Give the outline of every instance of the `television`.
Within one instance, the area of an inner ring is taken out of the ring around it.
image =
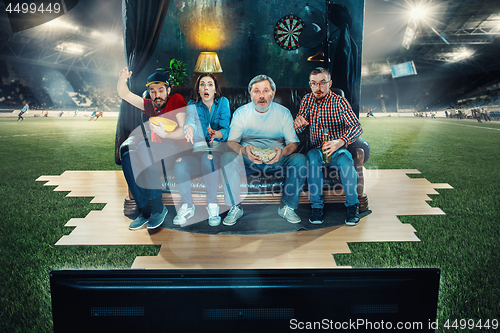
[[[416,269],[329,269],[201,270],[58,270],[50,272],[50,278],[54,331],[59,332],[281,332],[307,330],[338,330],[367,331],[398,330],[432,332],[437,310],[440,270],[431,268]]]
[[[394,78],[404,77],[402,76],[416,75],[417,73],[415,66],[413,61],[410,61],[402,63],[391,66],[391,70],[392,76]]]

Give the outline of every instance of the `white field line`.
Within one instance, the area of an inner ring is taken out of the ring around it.
[[[446,124],[448,124],[460,126],[472,127],[484,129],[487,129],[500,131],[500,128],[483,127],[483,126],[472,125],[460,124],[451,122],[437,121],[433,121],[436,122]]]

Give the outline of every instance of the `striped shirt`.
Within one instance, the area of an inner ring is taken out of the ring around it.
[[[339,139],[341,139],[348,145],[354,142],[360,136],[363,131],[360,124],[349,103],[346,99],[329,91],[327,95],[322,99],[318,101],[314,96],[312,92],[305,95],[302,99],[298,114],[298,116],[302,116],[310,124],[310,142],[314,148],[321,148],[323,141],[323,130],[327,128],[329,141]],[[305,129],[306,124],[296,129],[297,133],[301,133]]]

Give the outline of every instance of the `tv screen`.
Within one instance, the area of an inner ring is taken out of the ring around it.
[[[53,271],[50,275],[54,332],[282,332],[302,330],[341,330],[364,331],[397,330],[431,332],[436,317],[440,270],[436,269],[314,269],[284,270],[119,270],[96,271],[88,270],[64,271]]]
[[[417,73],[413,60],[408,62],[406,62],[391,66],[392,77],[395,78],[411,75],[416,75]]]

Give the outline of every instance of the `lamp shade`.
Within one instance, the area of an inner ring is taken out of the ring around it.
[[[197,60],[194,70],[194,72],[201,73],[219,73],[223,72],[216,52],[201,52]]]

